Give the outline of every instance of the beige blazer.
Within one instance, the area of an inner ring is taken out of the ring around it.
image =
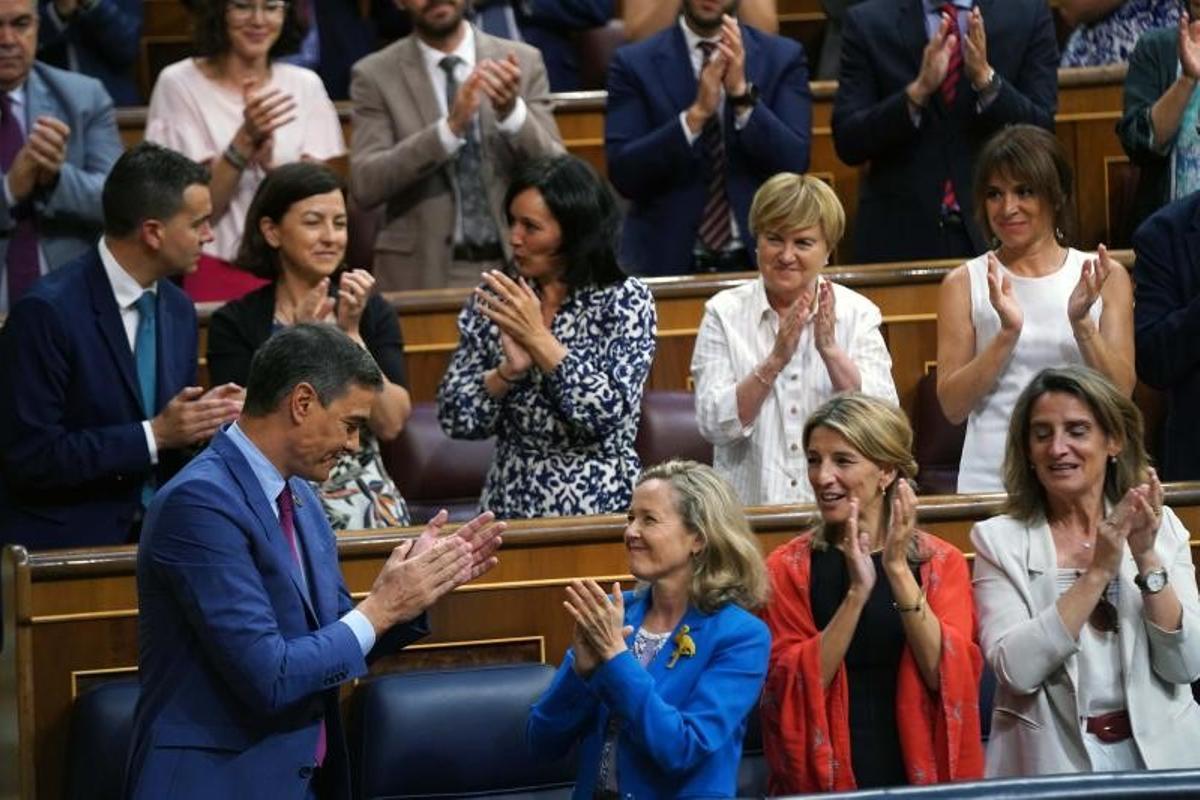
[[[985,766],[985,776],[1019,776],[1092,771],[1083,742],[1083,726],[1076,703],[1078,641],[1067,632],[1057,610],[1056,553],[1048,523],[1028,526],[1004,515],[976,524],[970,535],[976,553],[973,582],[982,651],[998,678]],[[1128,547],[1120,569],[1118,607],[1124,686],[1135,741],[1148,769],[1200,767],[1200,707],[1194,702],[1189,684],[1200,676],[1200,604],[1186,529],[1171,509],[1165,507],[1155,546],[1184,609],[1181,630],[1167,633],[1142,618],[1142,595],[1133,581],[1137,568]]]
[[[362,59],[353,68],[350,94],[353,101],[351,153],[351,191],[362,208],[383,207],[383,220],[375,244],[374,272],[381,291],[442,287],[451,257],[456,216],[452,169],[435,127],[442,116],[415,37],[410,36]],[[520,93],[529,111],[521,130],[510,136],[497,130],[495,113],[485,97],[479,112],[484,183],[505,251],[509,255],[503,198],[514,169],[521,160],[565,152],[553,115],[546,72],[540,53],[529,45],[495,38],[475,28],[476,59],[500,59],[514,51],[522,67]]]

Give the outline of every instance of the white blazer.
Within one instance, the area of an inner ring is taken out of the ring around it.
[[[982,652],[998,678],[985,766],[985,776],[1020,776],[1092,771],[1083,741],[1084,727],[1076,702],[1078,641],[1067,632],[1057,609],[1056,552],[1048,523],[1044,521],[1028,526],[1006,515],[975,524],[970,535],[976,553],[973,583]],[[1200,603],[1187,530],[1171,509],[1165,507],[1155,546],[1184,610],[1180,631],[1167,632],[1144,620],[1142,596],[1133,581],[1138,569],[1127,546],[1119,573],[1119,638],[1125,694],[1133,735],[1147,769],[1200,767],[1200,706],[1194,702],[1189,684],[1200,676]]]

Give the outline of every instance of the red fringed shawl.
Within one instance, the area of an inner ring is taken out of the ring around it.
[[[810,599],[811,549],[812,536],[809,532],[776,549],[767,560],[772,584],[772,598],[762,614],[772,633],[769,669],[761,705],[764,745],[771,773],[770,790],[773,795],[857,789],[853,771],[849,727],[848,678],[843,663],[827,690],[821,686],[820,635],[813,618]],[[919,568],[928,608],[941,622],[942,650],[939,668],[940,692],[928,691],[909,647],[904,648],[897,677],[897,725],[909,781],[913,785],[982,778],[983,750],[980,738],[978,683],[983,661],[973,638],[974,609],[967,563],[957,548],[929,534],[919,533],[928,558]]]

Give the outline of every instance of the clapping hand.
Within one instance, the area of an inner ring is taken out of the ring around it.
[[[794,355],[802,332],[813,313],[814,287],[807,287],[786,311],[780,320],[771,355],[781,369],[789,363]]]
[[[1162,517],[1164,500],[1164,490],[1155,470],[1151,468],[1146,482],[1129,490],[1134,496],[1132,503],[1134,507],[1134,513],[1130,515],[1130,530],[1128,536],[1129,547],[1135,559],[1153,551]]]
[[[522,278],[514,280],[499,270],[483,272],[483,279],[488,288],[479,287],[475,289],[476,306],[480,312],[497,325],[502,333],[506,333],[519,345],[527,349],[538,337],[550,334],[542,313],[542,302],[531,286]]]
[[[505,58],[500,60],[484,59],[476,68],[481,77],[480,86],[490,101],[500,122],[506,119],[515,107],[519,96],[521,73],[520,64],[515,54],[510,51]]]
[[[938,91],[948,72],[951,57],[957,44],[958,37],[951,32],[951,20],[944,14],[941,23],[923,50],[919,72],[915,80],[908,87],[910,100],[922,107],[934,93]]]
[[[368,300],[375,286],[375,279],[370,273],[360,269],[353,269],[343,273],[340,278],[337,292],[336,315],[338,327],[353,339],[361,341],[359,326]]]
[[[1193,81],[1200,80],[1200,21],[1192,20],[1189,14],[1183,14],[1179,21],[1178,49],[1181,72]]]
[[[632,627],[624,625],[624,611],[623,598],[619,583],[613,583],[611,597],[605,594],[596,582],[591,580],[581,581],[576,579],[566,590],[567,598],[563,604],[576,622],[577,634],[594,652],[601,662],[606,662],[627,649],[625,638],[632,633]]]
[[[871,554],[871,544],[869,534],[865,532],[860,532],[858,526],[859,503],[856,497],[849,500],[850,510],[843,533],[841,548],[846,561],[850,582],[849,591],[857,594],[864,600],[871,595],[877,576]]]
[[[1023,325],[1023,312],[1014,295],[1011,279],[1006,273],[994,253],[988,252],[987,280],[990,303],[999,316],[1002,330],[1019,334]]]
[[[465,543],[470,557],[469,568],[462,583],[472,580],[488,571],[499,562],[495,555],[502,542],[501,535],[506,526],[505,522],[495,522],[495,515],[489,511],[480,514],[460,527],[451,536],[442,536],[449,515],[446,509],[441,509],[426,525],[421,534],[410,543],[409,550],[403,554],[405,558],[413,558],[432,548],[441,539],[453,538]]]
[[[738,96],[746,93],[745,63],[745,52],[740,28],[736,19],[731,15],[725,14],[722,18],[720,39],[718,43],[718,49],[726,64],[722,80],[725,91],[728,96]]]
[[[897,484],[891,504],[889,522],[884,547],[884,563],[894,568],[902,568],[907,565],[910,543],[916,534],[916,517],[917,501],[915,493],[907,480],[897,476]]]
[[[243,84],[243,95],[244,101],[242,131],[249,140],[256,154],[259,148],[275,131],[297,119],[296,109],[297,105],[293,96],[277,88],[271,88],[264,91],[255,91],[258,83],[255,79],[247,79]]]
[[[823,280],[819,282],[817,295],[818,301],[814,327],[814,338],[816,347],[819,353],[826,354],[837,347],[835,332],[836,315],[835,310],[835,299],[833,285],[827,281]]]
[[[968,78],[973,86],[981,87],[989,75],[990,67],[988,62],[986,34],[982,12],[977,4],[969,14],[967,33],[963,40],[963,66]]]
[[[1090,310],[1101,295],[1102,288],[1114,266],[1114,262],[1108,254],[1105,245],[1099,244],[1097,258],[1085,260],[1082,266],[1079,280],[1069,296],[1068,303],[1068,320],[1073,327],[1085,323]]]

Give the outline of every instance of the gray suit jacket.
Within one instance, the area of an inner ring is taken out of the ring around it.
[[[384,204],[383,224],[375,243],[374,273],[381,291],[443,287],[452,252],[456,215],[451,164],[435,129],[442,115],[415,36],[409,36],[357,62],[352,71],[351,96],[354,103],[351,151],[351,185],[356,201],[366,209]],[[479,108],[484,183],[505,250],[508,255],[507,224],[502,200],[514,169],[521,160],[564,152],[552,111],[546,72],[540,53],[527,45],[499,39],[475,29],[477,60],[502,58],[514,51],[522,68],[520,93],[529,109],[525,123],[514,136],[499,132],[494,112],[486,97]]]
[[[989,777],[1016,776],[1093,771],[1084,744],[1077,697],[1079,692],[1078,641],[1067,631],[1057,610],[1056,552],[1049,526],[1044,522],[1029,527],[1005,515],[976,524],[970,535],[976,552],[973,579],[981,647],[998,680],[984,774]],[[1187,530],[1171,509],[1166,507],[1154,546],[1183,608],[1181,631],[1165,632],[1144,619],[1142,597],[1133,580],[1137,567],[1127,546],[1119,573],[1118,615],[1124,689],[1134,737],[1147,769],[1200,767],[1200,707],[1194,702],[1189,684],[1200,675],[1200,607]]]
[[[26,132],[40,115],[55,117],[68,125],[71,131],[66,159],[54,184],[35,191],[31,198],[39,239],[49,269],[53,270],[80,255],[95,243],[102,227],[101,191],[109,170],[123,151],[114,116],[113,103],[99,80],[35,62],[26,82]],[[0,191],[0,265],[4,261],[10,235],[16,224],[4,195]]]

